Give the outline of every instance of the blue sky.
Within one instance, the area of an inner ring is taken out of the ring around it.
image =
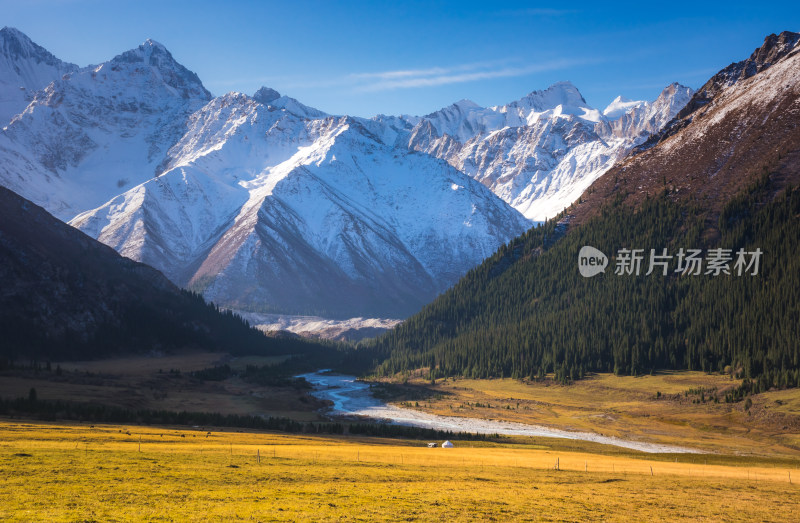
[[[228,1],[0,0],[0,25],[14,26],[62,59],[82,65],[102,62],[151,38],[164,44],[178,61],[198,74],[208,89],[216,95],[235,90],[251,94],[263,84],[330,113],[369,116],[377,114],[425,114],[465,97],[485,106],[506,103],[565,79],[574,82],[591,106],[603,108],[618,94],[634,99],[654,99],[664,86],[674,81],[696,88],[720,68],[749,56],[766,35],[787,30],[800,31],[800,9],[795,2],[638,2],[634,3],[590,2],[312,2]]]

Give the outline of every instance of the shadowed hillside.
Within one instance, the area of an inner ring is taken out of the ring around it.
[[[157,270],[119,255],[113,250],[58,220],[42,209],[7,189],[0,186],[0,358],[86,358],[131,352],[168,351],[178,349],[209,349],[239,353],[286,354],[310,346],[306,341],[268,339],[232,313],[221,313],[198,296],[181,290],[171,283]]]

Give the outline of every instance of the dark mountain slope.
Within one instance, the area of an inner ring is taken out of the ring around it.
[[[197,348],[243,352],[286,354],[305,344],[296,341],[268,339],[231,314],[222,314],[198,297],[177,288],[155,269],[120,256],[113,250],[58,220],[41,208],[0,186],[0,357],[23,358],[86,358],[121,353]]]
[[[634,216],[622,205],[607,209],[605,215],[576,228],[548,249],[548,237],[554,233],[552,225],[538,228],[511,243],[422,311],[382,337],[371,347],[373,360],[386,359],[378,370],[385,375],[428,366],[436,369],[436,376],[459,375],[474,377],[526,377],[554,371],[560,379],[578,378],[588,371],[612,371],[632,375],[660,368],[721,370],[728,365],[752,378],[763,377],[766,384],[800,384],[800,306],[796,290],[800,284],[800,190],[785,191],[767,205],[759,206],[776,189],[773,180],[766,178],[723,210],[726,222],[718,239],[711,242],[704,239],[705,212],[687,205],[677,204],[662,196],[646,201]],[[725,248],[763,251],[758,275],[686,275],[654,273],[648,276],[646,258],[639,276],[614,274],[616,260],[610,259],[606,273],[587,280],[577,273],[578,251],[589,244],[612,256],[621,248],[666,249],[674,256],[680,248]]]

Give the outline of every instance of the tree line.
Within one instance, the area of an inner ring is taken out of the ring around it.
[[[185,426],[222,427],[275,431],[287,433],[324,434],[347,434],[415,439],[439,439],[476,440],[499,439],[498,434],[492,436],[474,433],[445,431],[426,428],[395,425],[386,423],[310,422],[299,422],[289,418],[217,413],[139,409],[129,409],[95,403],[37,399],[36,390],[32,388],[28,398],[0,399],[0,416],[31,418],[46,421],[70,420],[78,422]]]

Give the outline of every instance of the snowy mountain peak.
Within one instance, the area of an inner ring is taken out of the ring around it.
[[[141,64],[152,67],[161,75],[165,83],[178,91],[185,98],[201,98],[207,100],[211,99],[211,95],[205,88],[197,75],[176,61],[166,47],[156,41],[149,39],[136,48],[125,52],[115,57],[108,64],[114,69],[129,64],[135,66]]]
[[[6,101],[0,95],[0,110],[7,110],[15,115],[0,134],[0,154],[4,155],[0,167],[0,182],[38,204],[60,218],[67,218],[102,204],[129,187],[137,185],[162,172],[168,150],[186,131],[186,119],[210,100],[211,96],[195,74],[177,62],[163,45],[150,40],[100,65],[72,70],[70,74],[62,73],[63,67],[44,66],[30,59],[13,62],[0,55],[0,93],[25,93],[6,108]],[[33,89],[22,91],[20,86],[32,85]]]
[[[327,117],[328,114],[315,108],[303,104],[294,98],[288,96],[282,95],[277,91],[265,86],[263,86],[253,94],[252,99],[261,104],[267,106],[272,110],[281,110],[304,119],[314,119]]]
[[[576,87],[569,81],[555,83],[543,91],[534,91],[521,99],[502,106],[493,107],[492,110],[505,115],[505,125],[515,127],[535,124],[538,120],[554,117],[568,118],[576,117],[593,124],[602,120],[602,115],[599,111],[588,106],[585,100]]]
[[[474,109],[476,108],[481,109],[483,108],[471,100],[467,99],[462,99],[452,105],[462,109]]]
[[[604,109],[603,114],[608,121],[614,121],[624,116],[633,117],[640,113],[647,114],[647,118],[651,118],[657,113],[671,114],[670,119],[688,102],[694,91],[690,88],[674,82],[663,89],[657,98],[652,102],[631,100],[622,96],[618,96]],[[658,118],[657,123],[649,128],[649,132],[653,132],[653,128],[664,125],[663,118]]]
[[[26,59],[31,59],[38,63],[43,63],[54,66],[62,64],[60,60],[43,48],[35,43],[26,35],[15,28],[6,26],[0,29],[0,53],[11,59],[17,60]]]
[[[61,78],[65,74],[78,70],[78,66],[63,62],[43,48],[32,41],[23,32],[11,27],[0,28],[0,128],[4,127],[15,116],[23,111],[33,98],[35,92],[46,87],[50,83]]]
[[[554,109],[558,106],[581,107],[588,107],[587,103],[575,85],[568,81],[554,83],[544,91],[533,91],[515,104],[524,105],[539,112]]]
[[[569,81],[554,83],[548,89],[541,91],[534,91],[521,99],[502,106],[485,108],[470,100],[464,99],[423,117],[422,121],[430,122],[439,137],[448,136],[463,144],[475,138],[488,135],[505,127],[521,127],[533,125],[541,119],[558,118],[577,118],[592,125],[603,119],[603,115],[597,110],[589,107],[577,88]],[[419,126],[421,122],[413,122],[407,119],[412,125]]]
[[[598,124],[598,133],[605,138],[611,137],[620,138],[627,142],[629,146],[637,147],[657,133],[681,111],[689,101],[694,93],[692,89],[677,83],[672,83],[663,89],[654,102],[632,102],[630,107],[626,108],[624,103],[612,102],[604,113],[609,124]]]
[[[146,49],[159,49],[157,50],[169,53],[164,45],[152,39],[148,38],[140,47],[144,47]]]
[[[654,102],[633,101],[619,96],[602,112],[589,106],[576,87],[571,82],[559,82],[542,91],[535,91],[515,102],[490,108],[472,107],[460,102],[425,117],[414,125],[407,142],[410,149],[424,152],[442,159],[489,187],[496,194],[530,219],[541,220],[555,215],[571,203],[598,177],[635,146],[657,131],[680,110],[692,94],[691,89],[675,84],[668,86]]]
[[[454,121],[463,117],[463,116],[476,111],[484,111],[488,110],[484,108],[472,101],[467,99],[462,99],[448,106],[427,115],[423,118],[436,122],[438,120]]]
[[[474,137],[488,133],[503,126],[503,116],[491,109],[481,107],[471,100],[463,99],[455,103],[425,116],[424,120],[429,121],[435,129],[439,136],[449,135],[463,143]]]
[[[682,89],[686,89],[689,88],[677,82],[674,82],[669,85],[665,87],[662,91],[660,96],[671,95]]]
[[[190,116],[185,135],[168,153],[172,159],[164,173],[122,194],[101,207],[76,217],[72,223],[125,254],[156,266],[175,281],[204,293],[208,299],[233,306],[353,316],[371,310],[385,315],[404,316],[430,300],[498,246],[523,231],[531,224],[481,185],[440,160],[387,145],[374,121],[348,116],[309,118],[294,113],[293,98],[281,97],[266,105],[237,92],[216,98]]]
[[[254,99],[258,102],[267,105],[281,97],[279,92],[271,88],[263,86],[258,90],[256,91],[252,97]]]
[[[315,108],[307,106],[294,98],[283,95],[267,104],[275,109],[282,109],[286,111],[302,118],[311,119],[322,118],[328,116],[328,114]]]
[[[29,38],[23,33],[17,29],[13,27],[8,26],[4,26],[0,31],[0,38],[16,37],[17,38],[21,36],[29,40]]]
[[[648,102],[642,101],[634,101],[622,96],[617,96],[603,111],[603,115],[610,120],[614,120],[619,118],[632,109],[638,107],[645,105]]]
[[[113,58],[110,63],[145,63],[151,65],[159,65],[159,57],[163,57],[164,61],[168,64],[169,62],[176,63],[174,59],[165,46],[148,38],[147,40],[136,48],[127,51]]]
[[[670,103],[677,105],[684,106],[689,100],[694,92],[691,88],[678,83],[674,82],[663,89],[657,98],[653,103],[656,105],[662,103]]]

